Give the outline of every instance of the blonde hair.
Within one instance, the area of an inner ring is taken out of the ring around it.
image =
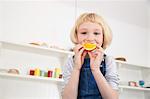
[[[77,44],[77,31],[79,27],[82,23],[87,22],[97,23],[102,27],[103,31],[103,41],[102,48],[105,49],[109,46],[112,40],[112,33],[110,28],[107,24],[102,17],[94,13],[82,13],[84,14],[80,15],[78,19],[77,19],[75,24],[73,28],[72,29],[70,37],[71,37],[71,41],[75,44]]]

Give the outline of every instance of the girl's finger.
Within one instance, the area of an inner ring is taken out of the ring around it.
[[[91,54],[91,56],[95,58],[96,57],[100,58],[102,54],[103,56],[104,54],[101,50],[97,49],[94,50],[90,52]]]
[[[88,53],[91,59],[92,58],[94,57],[95,59],[95,55],[91,52],[88,52]]]
[[[75,53],[81,50],[82,46],[83,45],[80,44],[76,45],[73,49],[73,50]]]
[[[102,47],[98,46],[97,45],[97,49],[104,53],[104,49]]]
[[[103,53],[98,49],[96,49],[90,52],[93,54]]]
[[[88,51],[84,51],[82,55],[84,58],[86,56],[87,52]]]
[[[81,57],[83,63],[85,57],[87,53],[87,51],[84,51]]]
[[[85,49],[82,47],[81,47],[79,51],[79,54],[82,55]]]

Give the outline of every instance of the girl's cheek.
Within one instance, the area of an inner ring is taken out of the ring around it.
[[[87,41],[83,40],[79,43],[82,44],[87,43],[85,42]]]
[[[77,42],[79,44],[83,43],[81,42],[83,41],[78,39]]]
[[[78,38],[78,43],[83,44],[81,43],[85,42],[85,39],[81,38]]]
[[[98,47],[102,47],[102,43],[98,43],[97,45]]]

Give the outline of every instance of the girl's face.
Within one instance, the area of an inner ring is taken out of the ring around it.
[[[98,46],[102,46],[103,42],[103,35],[102,28],[99,24],[90,22],[85,22],[80,25],[78,30],[77,31],[77,39],[78,43],[82,44],[87,42],[90,43],[94,43],[98,45]]]

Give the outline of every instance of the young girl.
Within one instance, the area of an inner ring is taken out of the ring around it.
[[[75,45],[74,49],[75,55],[69,58],[65,67],[64,68],[63,73],[63,77],[65,82],[63,87],[62,98],[65,99],[118,99],[118,92],[117,94],[118,86],[118,77],[116,69],[116,65],[114,59],[111,57],[104,54],[104,51],[108,46],[111,43],[112,37],[111,31],[109,27],[104,21],[102,17],[94,13],[83,13],[77,20],[73,29],[72,30],[71,35],[71,39],[72,41]],[[86,50],[83,46],[85,43],[89,43],[96,44],[96,48],[93,50]]]

